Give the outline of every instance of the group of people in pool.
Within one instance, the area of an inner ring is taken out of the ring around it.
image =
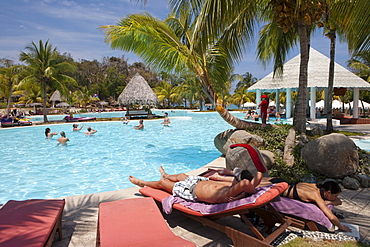
[[[263,177],[263,172],[266,171],[264,167],[257,167],[257,172],[254,176],[247,170],[241,171],[237,169],[233,171],[225,169],[216,173],[209,177],[195,176],[188,175],[184,173],[172,175],[167,174],[161,166],[160,168],[161,178],[157,181],[145,181],[129,175],[130,182],[141,187],[147,186],[157,189],[161,189],[187,200],[196,202],[199,201],[209,203],[222,203],[234,201],[244,197],[249,194],[254,194],[256,186],[265,186],[272,183],[281,182],[283,180]],[[343,231],[351,231],[350,228],[342,224],[339,220],[326,205],[341,205],[341,201],[338,197],[341,191],[340,185],[333,181],[327,181],[321,185],[309,183],[293,183],[280,195],[282,196],[308,203],[315,203],[323,212],[333,224]]]
[[[65,146],[66,146],[68,141],[71,141],[66,137],[66,133],[63,131],[61,132],[60,133],[61,137],[57,139],[58,143],[58,145]],[[51,132],[51,129],[47,127],[45,130],[45,135],[47,139],[52,139],[53,136],[58,135],[57,131]],[[91,135],[97,132],[97,130],[93,129],[89,126],[88,125],[86,133],[85,131],[84,134],[87,135]],[[83,124],[79,129],[79,125],[77,124],[73,124],[72,129],[74,131],[80,131],[84,126]]]
[[[162,123],[160,124],[162,124],[166,127],[168,127],[171,122],[168,116],[168,112],[164,113],[164,119]],[[139,129],[143,130],[144,128],[143,118],[139,120],[139,124],[138,126],[134,126],[135,129]],[[122,120],[124,124],[127,124],[128,122],[127,118],[126,118]]]

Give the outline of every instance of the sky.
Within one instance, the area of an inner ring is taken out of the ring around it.
[[[147,12],[154,16],[164,20],[169,12],[166,0],[147,0],[147,4],[143,5],[141,1],[132,0],[36,0],[0,0],[0,35],[0,58],[10,59],[18,63],[19,55],[32,41],[36,43],[41,39],[50,43],[61,53],[70,53],[75,60],[100,60],[104,57],[114,56],[119,57],[124,56],[128,63],[141,62],[140,58],[134,54],[112,49],[104,41],[104,32],[98,28],[103,25],[116,24],[122,18],[129,14]],[[272,72],[272,63],[265,68],[256,58],[256,52],[257,36],[254,42],[248,48],[242,60],[236,65],[234,73],[243,74],[247,72],[260,79]],[[329,57],[329,49],[330,43],[329,39],[322,35],[321,29],[312,38],[310,46]],[[346,62],[350,57],[347,51],[347,44],[337,42],[336,57],[335,61],[346,68]],[[299,51],[298,46],[289,53],[288,60],[298,55]]]

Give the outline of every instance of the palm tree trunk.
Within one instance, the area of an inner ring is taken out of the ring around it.
[[[301,133],[306,133],[306,122],[307,106],[306,106],[308,91],[307,89],[308,73],[309,49],[310,45],[309,38],[309,33],[307,29],[308,28],[303,20],[298,23],[298,29],[300,37],[300,50],[301,54],[300,59],[301,59],[300,64],[299,87],[295,110],[294,125],[296,130]]]
[[[327,113],[326,111],[327,117],[327,123],[326,128],[327,132],[331,133],[333,132],[332,117],[332,96],[333,92],[334,74],[334,70],[335,46],[336,38],[335,29],[331,29],[328,34],[330,39],[330,58],[329,73],[329,77],[327,95],[326,99],[327,99],[326,105]]]
[[[220,116],[228,123],[237,129],[244,130],[248,128],[250,128],[258,126],[262,126],[262,124],[254,122],[245,121],[238,118],[233,115],[220,104],[216,104],[216,109]],[[272,126],[268,124],[264,126],[268,127],[266,126],[270,127]]]
[[[48,122],[46,108],[46,86],[47,84],[45,80],[43,83],[43,114],[44,122],[46,123]]]
[[[10,108],[12,93],[12,84],[13,86],[12,81],[13,80],[9,79],[9,85],[8,83],[9,87],[9,96],[7,104],[7,116],[9,116],[10,112]]]

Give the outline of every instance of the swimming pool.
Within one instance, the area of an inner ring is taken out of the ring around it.
[[[354,141],[357,146],[362,149],[366,151],[370,152],[370,140],[368,137],[367,139],[363,139],[357,140]]]
[[[55,198],[67,196],[94,193],[131,187],[133,185],[127,180],[128,175],[133,175],[142,179],[151,180],[159,178],[158,166],[162,165],[170,173],[178,173],[196,169],[210,162],[220,156],[220,152],[214,147],[213,141],[216,134],[231,128],[217,113],[197,113],[186,111],[177,111],[173,113],[169,112],[171,123],[169,128],[161,125],[162,119],[148,121],[144,120],[145,130],[136,130],[132,127],[138,124],[138,120],[132,120],[127,126],[118,121],[81,123],[86,126],[79,132],[72,132],[72,123],[45,125],[37,125],[20,128],[8,128],[0,129],[1,136],[0,151],[1,155],[0,168],[0,176],[2,180],[0,184],[0,204],[10,200],[21,200],[33,198]],[[45,138],[44,131],[46,127],[50,127],[53,132],[65,131],[70,141],[66,147],[57,146],[56,135],[51,141]],[[87,125],[99,131],[94,136],[83,135]],[[244,113],[234,113],[240,117],[244,116]]]

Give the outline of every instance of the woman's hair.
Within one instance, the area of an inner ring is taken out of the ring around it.
[[[251,172],[247,170],[243,170],[240,175],[241,179],[246,179],[250,181],[253,179],[253,176]]]
[[[49,132],[50,134],[50,128],[46,128],[45,131],[46,138],[48,135]]]
[[[319,186],[317,187],[321,190],[320,191],[324,192],[329,191],[333,194],[337,194],[341,192],[341,188],[340,188],[339,184],[334,181],[326,181],[325,183],[317,185]]]
[[[59,133],[61,134],[60,135],[63,137],[67,136],[66,135],[64,131],[63,131]]]

